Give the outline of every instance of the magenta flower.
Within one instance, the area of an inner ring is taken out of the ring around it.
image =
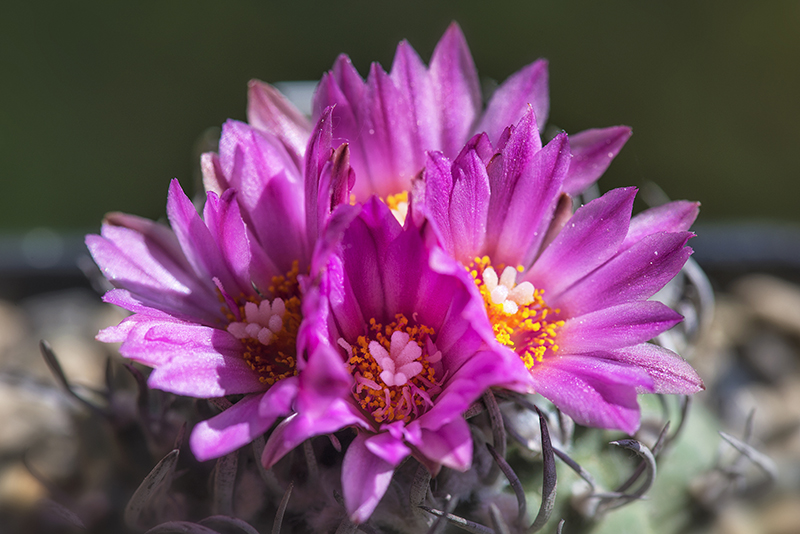
[[[350,143],[352,165],[358,178],[353,191],[357,200],[363,201],[373,192],[385,199],[408,192],[413,180],[425,165],[426,151],[435,150],[450,158],[455,157],[470,137],[479,132],[485,132],[494,144],[508,125],[517,123],[530,105],[540,126],[546,122],[549,106],[547,61],[539,60],[516,72],[497,89],[484,111],[477,72],[462,32],[456,23],[452,23],[436,46],[428,68],[405,40],[398,45],[390,73],[386,73],[378,64],[373,64],[365,82],[346,55],[340,56],[329,73],[323,76],[314,97],[314,113],[317,117],[332,104],[336,106],[333,112],[334,137]],[[599,178],[630,136],[630,128],[622,126],[584,131],[571,137],[573,161],[562,183],[563,190],[570,194],[578,193]]]
[[[116,288],[107,293],[104,300],[135,312],[118,326],[104,329],[97,338],[107,342],[122,342],[121,354],[154,368],[148,382],[151,387],[193,397],[210,398],[244,394],[244,398],[222,413],[196,426],[189,441],[195,454],[201,460],[217,457],[235,450],[268,430],[279,416],[286,415],[303,383],[297,376],[299,368],[314,364],[297,357],[297,334],[302,319],[300,279],[308,270],[316,235],[338,194],[346,194],[346,183],[350,176],[346,147],[332,152],[328,115],[318,122],[308,147],[304,173],[282,138],[231,120],[224,127],[218,156],[205,158],[207,177],[221,194],[209,191],[202,219],[175,179],[170,186],[167,210],[172,229],[131,215],[111,214],[104,222],[101,235],[87,235],[87,246],[107,278]],[[324,199],[319,207],[315,203],[320,194]]]
[[[645,342],[678,323],[683,317],[659,302],[647,300],[677,274],[692,252],[685,244],[693,234],[687,231],[697,214],[698,203],[675,202],[645,212],[631,219],[635,188],[613,190],[572,213],[571,199],[562,193],[569,172],[570,152],[567,136],[562,133],[542,148],[532,110],[514,127],[506,130],[495,149],[485,134],[476,135],[452,162],[443,153],[429,153],[422,183],[417,186],[412,206],[415,220],[427,217],[438,242],[470,271],[482,295],[497,340],[516,354],[520,374],[528,377],[528,390],[541,394],[581,424],[634,432],[639,424],[638,392],[694,393],[704,386],[695,372],[679,355]]]
[[[342,481],[345,503],[352,519],[361,523],[369,517],[388,487],[395,467],[411,454],[435,474],[443,465],[463,471],[471,465],[472,439],[463,413],[488,387],[513,380],[506,360],[486,347],[497,346],[479,294],[467,271],[437,248],[427,247],[420,231],[411,224],[402,229],[387,206],[374,197],[362,207],[342,206],[334,215],[330,228],[346,227],[339,240],[332,237],[314,258],[321,277],[304,300],[305,321],[299,338],[315,361],[327,360],[330,365],[317,367],[312,378],[307,367],[300,376],[323,387],[331,395],[327,404],[300,395],[293,414],[277,427],[267,442],[262,462],[268,467],[307,438],[353,425],[359,432],[345,453]]]
[[[349,148],[345,144],[334,150],[331,145],[331,130],[330,109],[326,110],[317,121],[313,134],[307,134],[304,119],[282,95],[266,84],[250,82],[248,115],[254,126],[229,119],[223,126],[218,153],[207,153],[202,156],[203,179],[206,190],[221,195],[230,188],[236,190],[243,217],[255,238],[277,263],[263,272],[271,278],[275,269],[282,273],[296,261],[300,262],[302,272],[306,272],[313,246],[333,207],[346,200],[355,177],[349,165]]]

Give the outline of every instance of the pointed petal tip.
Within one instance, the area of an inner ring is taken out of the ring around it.
[[[524,73],[525,76],[532,79],[542,77],[546,84],[549,74],[549,61],[544,58],[540,58],[527,65],[518,71],[518,73]]]
[[[445,36],[454,35],[461,35],[463,38],[463,32],[458,21],[452,20],[448,26],[443,35],[443,40]]]
[[[219,201],[225,204],[231,203],[236,196],[237,192],[235,189],[230,188],[219,194],[214,191],[207,191],[207,199],[219,199]]]
[[[176,178],[172,178],[169,185],[168,192],[168,196],[177,195],[181,195],[185,196],[184,190],[182,188],[178,179]]]
[[[606,195],[613,193],[621,199],[628,199],[632,201],[634,197],[638,194],[639,188],[636,186],[627,186],[610,190]]]
[[[237,131],[242,130],[248,130],[250,126],[243,122],[229,118],[223,123],[222,128],[221,139],[226,136],[231,135]]]
[[[632,134],[631,128],[627,126],[613,126],[608,128],[590,129],[571,135],[571,147],[573,159],[569,173],[565,181],[565,190],[571,194],[578,194],[599,179],[601,175],[605,172],[624,146]]]
[[[588,159],[592,157],[594,153],[598,154],[603,153],[609,160],[614,158],[621,150],[632,135],[632,127],[623,125],[592,129],[579,132],[573,135],[576,148],[580,153],[580,157],[584,159]]]
[[[633,134],[631,126],[621,125],[612,127],[606,129],[608,132],[608,138],[607,142],[611,150],[618,154]]]
[[[398,44],[396,48],[396,56],[402,53],[406,53],[410,51],[414,51],[413,47],[407,39],[402,39]]]
[[[317,123],[317,129],[321,126],[324,121],[328,120],[336,106],[335,103],[324,108]]]
[[[129,215],[122,212],[115,211],[106,213],[101,223],[102,225],[119,226],[125,226],[124,221]]]
[[[247,82],[248,94],[259,89],[259,88],[269,84],[260,80],[253,78]]]
[[[560,149],[561,150],[565,149],[569,150],[570,144],[569,137],[567,133],[562,131],[553,138],[548,144],[554,143],[562,145]]]
[[[609,137],[616,137],[621,138],[623,137],[627,140],[632,134],[632,127],[625,125],[616,125],[618,126],[613,126],[600,130],[602,131],[606,131],[609,133]]]
[[[340,53],[337,57],[334,63],[337,64],[352,64],[352,61],[348,55],[344,53]]]
[[[379,62],[375,61],[370,63],[369,71],[367,79],[367,85],[369,86],[378,82],[379,78],[383,76],[388,76],[388,75]]]

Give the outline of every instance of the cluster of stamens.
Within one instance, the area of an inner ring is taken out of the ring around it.
[[[397,220],[402,224],[404,224],[409,208],[409,196],[407,191],[403,191],[403,192],[387,197],[385,202]]]
[[[353,394],[357,402],[378,423],[389,423],[400,420],[408,422],[422,414],[433,406],[433,399],[440,392],[444,377],[437,380],[435,366],[441,359],[441,352],[437,350],[431,338],[434,333],[433,329],[423,325],[411,325],[405,316],[398,314],[394,321],[384,326],[371,318],[368,335],[359,336],[353,346],[343,339],[339,339],[338,343],[347,352],[349,365],[355,381]]]
[[[547,317],[558,314],[560,310],[551,310],[542,298],[543,290],[537,289],[529,282],[516,283],[517,272],[521,272],[522,268],[505,267],[499,277],[489,258],[485,256],[475,258],[468,269],[483,297],[489,319],[493,326],[495,335],[499,342],[517,352],[528,369],[532,369],[537,362],[541,362],[548,350],[555,352],[559,349],[556,341],[557,329],[565,324],[563,320],[552,320]]]
[[[302,319],[300,306],[299,289],[297,282],[298,266],[296,261],[287,275],[274,277],[268,290],[274,299],[241,296],[243,303],[238,306],[238,316],[225,307],[225,312],[230,322],[227,327],[228,332],[241,341],[244,346],[242,357],[251,369],[258,373],[260,382],[271,385],[280,380],[297,374],[296,361],[296,337]]]

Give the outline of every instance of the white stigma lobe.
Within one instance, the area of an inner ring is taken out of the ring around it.
[[[383,371],[380,373],[380,377],[387,386],[402,386],[423,370],[423,365],[416,360],[422,355],[422,350],[416,342],[410,341],[409,334],[399,331],[394,331],[391,337],[390,350],[388,351],[376,341],[371,341],[368,347],[370,353]]]
[[[483,282],[490,294],[492,303],[502,305],[504,313],[511,315],[515,314],[519,310],[519,306],[529,304],[534,301],[534,294],[535,288],[531,283],[526,281],[516,285],[517,270],[510,266],[506,266],[499,278],[493,267],[487,267],[482,274]]]
[[[257,340],[264,345],[270,344],[283,327],[283,318],[286,311],[284,300],[277,298],[270,303],[267,299],[258,304],[247,302],[244,307],[244,321],[230,323],[227,328],[228,332],[238,339],[252,338]]]

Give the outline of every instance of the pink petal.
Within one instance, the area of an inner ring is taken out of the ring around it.
[[[594,358],[571,355],[554,358],[534,367],[532,375],[536,392],[553,402],[558,408],[582,425],[613,429],[620,429],[631,434],[639,427],[639,407],[637,401],[637,388],[652,390],[652,382],[645,371],[635,366],[625,365]]]
[[[631,135],[631,129],[625,125],[600,129],[591,129],[570,136],[570,144],[572,155],[570,167],[564,182],[563,191],[573,196],[580,193],[594,182],[604,173]]]
[[[464,263],[469,264],[474,258],[482,253],[485,245],[487,218],[489,210],[490,196],[489,179],[485,166],[476,150],[471,150],[460,155],[455,161],[452,172],[452,191],[449,196],[449,227],[452,233],[453,251],[455,257]],[[433,183],[431,189],[437,186]]]
[[[563,179],[569,165],[569,147],[566,134],[560,134],[532,157],[529,165],[519,176],[514,178],[515,184],[500,234],[497,239],[496,248],[490,256],[495,264],[516,265],[529,265],[535,256],[550,224],[557,202]]]
[[[330,106],[335,106],[334,116],[337,123],[337,128],[341,128],[343,133],[350,134],[357,133],[357,123],[359,111],[358,106],[362,103],[366,87],[365,83],[347,55],[341,54],[337,58],[331,71],[324,74],[314,94],[312,107],[314,120],[318,119],[326,108]]]
[[[437,474],[442,465],[462,472],[467,470],[471,466],[473,446],[472,437],[468,423],[462,418],[456,418],[434,430],[430,430],[417,425],[419,437],[412,442],[409,438],[417,433],[411,428],[406,434],[408,440],[419,452],[414,456],[425,465],[433,475]]]
[[[359,217],[353,220],[345,233],[342,244],[345,273],[347,286],[352,290],[352,295],[345,298],[355,298],[365,319],[375,318],[381,322],[385,319],[384,295],[389,288],[388,280],[384,283],[385,277],[387,247],[402,233],[402,228],[386,206],[374,196],[364,205]],[[392,283],[401,277],[393,277]]]
[[[294,182],[283,173],[272,177],[263,189],[262,196],[251,216],[253,220],[254,229],[258,241],[282,274],[291,270],[295,261],[299,263],[302,272],[310,262],[311,245],[307,241],[306,222],[302,186]]]
[[[333,150],[331,143],[331,114],[334,108],[330,107],[323,112],[314,129],[314,134],[309,142],[305,179],[305,195],[306,225],[309,243],[313,243],[323,230],[334,208],[338,205],[348,203],[351,190],[355,182],[355,174],[350,165],[350,145],[344,144]]]
[[[302,354],[305,349],[308,355],[300,373],[301,391],[298,397],[297,410],[311,417],[321,416],[325,411],[330,403],[340,398],[347,398],[353,386],[353,378],[347,369],[341,347],[331,347],[325,339],[321,339],[316,335],[309,335],[309,330],[313,329],[313,333],[317,334],[324,328],[321,322],[315,325],[304,323],[298,336],[298,353]]]
[[[687,201],[676,201],[646,210],[632,218],[628,232],[622,245],[623,249],[628,248],[646,236],[660,232],[679,232],[688,230],[698,215],[700,203]]]
[[[229,120],[225,123],[220,141],[220,165],[232,188],[237,189],[237,201],[241,208],[244,221],[282,274],[291,269],[293,261],[298,260],[302,267],[307,264],[309,251],[306,243],[302,172],[293,161],[280,141],[274,136],[265,132],[260,132],[243,123]]]
[[[267,392],[247,396],[228,409],[210,419],[197,424],[193,430],[189,441],[192,451],[197,459],[202,461],[223,456],[249,443],[264,433],[272,426],[279,416],[285,415],[290,412],[292,402],[297,391],[297,378],[291,377],[275,383]]]
[[[428,262],[431,251],[416,228],[408,227],[387,245],[382,266],[382,278],[384,282],[384,305],[391,319],[395,313],[402,313],[407,316],[416,315],[417,320],[438,330],[452,306],[463,305],[463,301],[456,299],[462,282],[453,277],[446,276],[431,269]],[[455,300],[436,298],[437,294],[452,295]]]
[[[564,226],[573,215],[573,200],[567,193],[562,193],[559,197],[549,225],[540,246],[540,251],[545,250],[554,240],[559,234]]]
[[[230,187],[236,189],[241,196],[243,211],[249,213],[255,208],[261,197],[263,189],[272,177],[284,173],[295,183],[301,183],[301,171],[284,146],[276,136],[264,131],[259,131],[244,123],[228,119],[223,126],[219,146],[219,167],[226,178]]]
[[[149,382],[152,387],[190,396],[205,398],[260,391],[266,388],[242,358],[243,347],[240,342],[224,331],[178,320],[168,317],[147,315],[141,312],[125,320],[122,324],[103,336],[104,340],[123,341],[119,351],[124,356],[156,368],[150,376]]]
[[[212,324],[220,318],[214,286],[210,279],[204,280],[200,278],[186,258],[174,233],[168,228],[148,220],[124,214],[110,214],[103,225],[102,236],[90,235],[86,237],[87,247],[107,278],[116,286],[129,290],[135,300],[170,313]]]
[[[174,318],[156,310],[152,310],[155,314],[149,315],[143,312],[137,313],[126,318],[116,326],[107,327],[99,332],[95,338],[99,341],[107,343],[123,343],[137,325],[143,322],[165,321],[169,322],[184,323]]]
[[[221,168],[218,154],[211,152],[201,154],[201,170],[203,178],[203,185],[206,192],[213,192],[221,196],[225,190],[229,189],[230,185]]]
[[[368,520],[388,488],[394,472],[394,465],[372,453],[367,444],[367,435],[359,433],[356,438],[349,446],[344,458],[342,469],[342,486],[345,505],[352,521],[356,523],[362,523]]]
[[[488,104],[485,112],[476,131],[487,133],[493,142],[497,142],[504,129],[510,125],[517,123],[531,105],[537,123],[541,125],[546,124],[549,108],[548,69],[548,64],[546,60],[540,59],[516,72],[504,82],[493,94]]]
[[[376,194],[384,198],[410,189],[411,179],[422,169],[424,155],[415,139],[416,125],[411,114],[411,105],[408,95],[402,93],[378,64],[373,64],[367,82],[367,89],[365,97],[365,116],[361,135],[370,184],[362,180],[363,170],[356,168],[356,181],[354,190],[357,200],[366,200],[370,194]]]
[[[227,270],[238,285],[234,288],[227,288],[230,292],[237,288],[236,294],[249,295],[254,295],[250,274],[251,262],[250,243],[248,242],[245,224],[240,213],[239,206],[234,197],[235,190],[227,190],[220,199],[214,192],[208,194],[204,210],[204,220],[221,254]]]
[[[199,309],[195,312],[189,307],[181,308],[181,310],[163,310],[152,307],[159,306],[159,308],[168,308],[169,301],[168,297],[163,298],[161,302],[150,302],[146,299],[140,298],[127,290],[121,289],[112,289],[105,294],[102,298],[104,302],[118,306],[126,310],[136,313],[142,313],[153,316],[161,316],[179,320],[208,325],[218,325],[222,320],[222,314],[210,315],[207,310]],[[205,315],[207,319],[201,318]]]
[[[686,232],[680,233],[659,233],[648,236],[616,256],[556,297],[547,302],[552,307],[559,307],[567,316],[574,316],[632,301],[647,299],[656,293],[680,271],[693,251],[684,245],[693,234]]]
[[[368,436],[365,442],[366,448],[373,454],[395,467],[412,452],[402,441],[402,440],[388,432],[381,432],[377,434]]]
[[[419,189],[414,191],[412,207],[415,224],[420,227],[426,224],[430,224],[439,244],[451,254],[454,254],[455,246],[454,237],[450,223],[450,201],[454,180],[450,160],[439,151],[428,152],[423,176],[424,185]]]
[[[242,289],[237,279],[230,271],[217,244],[205,223],[200,217],[190,199],[186,196],[177,180],[173,179],[170,184],[167,205],[167,214],[173,229],[187,258],[200,278],[211,280],[214,277],[218,278],[229,293],[238,294]],[[208,196],[216,196],[213,192]]]
[[[628,303],[600,310],[566,320],[564,326],[558,331],[557,342],[560,347],[558,353],[567,354],[585,353],[600,350],[614,349],[642,343],[667,330],[682,320],[682,316],[660,302],[652,301]]]
[[[456,262],[438,247],[431,250],[428,262],[431,269],[438,273],[449,275],[459,280],[462,287],[466,288],[466,293],[456,293],[446,315],[437,332],[436,341],[437,348],[443,353],[443,358],[447,365],[454,364],[454,369],[458,367],[465,356],[474,354],[482,344],[495,342],[493,330],[486,316],[483,301],[470,275],[462,265]],[[420,306],[423,310],[430,304],[420,302]],[[435,298],[436,292],[430,294]]]
[[[247,111],[248,123],[259,130],[263,130],[272,134],[282,141],[298,166],[302,160],[311,129],[311,125],[306,117],[285,97],[275,88],[269,84],[256,80],[251,80],[248,84],[248,102]]]
[[[332,70],[323,76],[315,92],[313,100],[313,116],[315,120],[319,119],[328,107],[334,106],[332,114],[332,123],[336,125],[335,133],[335,145],[345,141],[351,145],[351,163],[361,181],[369,182],[368,167],[365,158],[369,156],[365,151],[360,127],[362,119],[366,87],[365,83],[346,55],[340,55],[337,59]]]
[[[365,321],[360,302],[354,297],[356,290],[346,272],[342,258],[334,253],[338,249],[344,229],[348,227],[360,210],[358,206],[341,206],[333,213],[329,226],[317,245],[312,274],[320,273],[320,287],[330,307],[330,312],[338,327],[340,333],[343,338],[353,340],[363,334]],[[311,316],[320,316],[321,324],[327,324],[327,313],[323,304],[315,305],[320,298],[318,290],[313,286],[306,291],[303,301],[305,324],[311,324]],[[377,267],[369,265],[375,268],[367,273],[377,272]],[[366,279],[371,284],[375,283],[375,279]],[[317,294],[315,299],[308,298],[313,294]],[[327,332],[327,327],[324,327],[320,332]],[[373,286],[373,289],[378,290],[380,286]]]
[[[483,351],[461,359],[459,368],[450,364],[445,367],[451,372],[442,392],[436,399],[434,406],[417,420],[420,427],[434,432],[454,420],[462,418],[463,414],[490,386],[504,384],[512,377],[501,374],[498,356],[493,352]]]
[[[692,394],[704,389],[703,381],[692,367],[678,355],[667,349],[650,343],[645,343],[615,350],[603,356],[621,363],[637,366],[645,370],[653,380],[653,392],[663,394]]]
[[[156,325],[148,327],[140,326],[121,347],[120,351],[124,356],[156,366],[148,380],[150,387],[178,394],[201,398],[209,398],[235,394],[250,393],[264,390],[267,386],[260,382],[258,375],[243,361],[241,345],[226,332],[212,329],[200,330],[204,328],[174,325]]]
[[[442,152],[449,157],[455,156],[468,138],[474,123],[482,106],[480,87],[476,69],[470,52],[462,32],[456,23],[452,23],[436,46],[430,62],[430,74],[433,86],[441,89],[437,93],[437,101],[441,116],[442,140],[440,145]]]
[[[307,439],[319,435],[333,433],[347,426],[353,425],[365,429],[371,429],[370,424],[360,412],[347,401],[340,399],[334,399],[318,417],[310,417],[306,414],[296,413],[290,416],[280,423],[271,434],[267,442],[261,458],[262,464],[268,468],[272,466],[286,454]]]
[[[602,264],[616,254],[628,230],[632,205],[636,192],[636,188],[623,188],[610,191],[601,197],[578,209],[553,242],[541,254],[534,264],[524,275],[525,279],[532,282],[534,286],[545,290],[544,300],[552,299],[581,278]]]
[[[407,41],[402,41],[398,46],[391,69],[390,76],[400,92],[408,97],[410,104],[410,125],[413,138],[414,150],[421,156],[428,150],[437,150],[441,148],[441,118],[437,105],[435,90],[425,65],[411,46]]]

